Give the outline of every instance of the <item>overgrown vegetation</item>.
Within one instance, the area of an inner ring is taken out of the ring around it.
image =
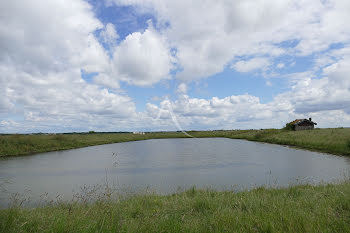
[[[0,156],[13,156],[60,150],[70,149],[103,144],[132,141],[149,139],[170,138],[184,138],[188,136],[180,132],[156,132],[143,134],[121,133],[96,133],[77,134],[35,135],[0,135]],[[300,148],[341,155],[350,155],[350,128],[337,128],[335,129],[319,129],[303,131],[294,131],[274,129],[256,130],[230,130],[208,131],[192,131],[188,132],[191,136],[200,138],[207,137],[223,137],[237,139],[241,139],[278,144],[284,145],[288,145]]]
[[[285,127],[282,129],[287,130],[295,130],[295,124],[291,123],[287,123]]]
[[[254,190],[235,193],[231,191],[220,192],[211,190],[197,190],[193,188],[185,192],[166,196],[151,194],[136,195],[125,199],[111,201],[107,200],[102,200],[91,204],[75,203],[58,204],[32,209],[14,207],[9,209],[0,210],[0,232],[149,232],[294,232],[350,232],[350,181],[345,183],[320,186],[303,185],[281,189],[272,189],[258,188]]]
[[[349,156],[350,154],[350,148],[347,144],[350,139],[350,128],[338,128],[336,129],[319,129],[299,131],[277,130],[269,130],[255,131],[251,131],[241,134],[232,136],[231,138],[238,138],[255,141],[271,143],[283,145],[287,145],[299,148],[322,152],[340,155]],[[264,134],[259,137],[256,136],[260,134]]]

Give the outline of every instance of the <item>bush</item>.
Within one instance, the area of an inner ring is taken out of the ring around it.
[[[295,125],[291,123],[287,123],[285,127],[282,129],[287,130],[295,130]]]

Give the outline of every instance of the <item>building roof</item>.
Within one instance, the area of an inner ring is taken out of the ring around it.
[[[298,124],[305,122],[316,125],[318,124],[316,123],[311,120],[307,119],[297,119],[293,121],[288,124],[296,125],[300,125]]]
[[[290,124],[294,125],[304,120],[302,119],[297,119],[289,123]]]

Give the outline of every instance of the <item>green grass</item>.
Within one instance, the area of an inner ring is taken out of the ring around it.
[[[143,140],[152,138],[177,137],[186,136],[175,133],[158,133],[143,135],[135,135],[131,133],[95,133],[91,134],[65,134],[47,135],[43,134],[39,135],[23,135],[19,134],[11,135],[0,135],[0,156],[11,156],[26,155],[36,153],[53,151],[71,149],[103,144],[132,141]]]
[[[103,133],[81,134],[34,135],[0,135],[0,156],[16,156],[44,152],[77,148],[95,145],[123,142],[149,139],[164,138],[183,138],[187,136],[180,132],[158,132],[154,133],[147,133],[144,135],[135,135],[131,133]],[[258,130],[234,130],[212,131],[190,131],[188,133],[195,137],[201,138],[206,137],[223,137],[237,139],[241,139],[285,145],[288,145],[300,148],[317,151],[340,155],[350,156],[350,128],[338,128],[336,129],[318,129],[306,131],[290,131],[274,129]]]
[[[238,135],[234,135],[230,138],[237,138],[249,140],[254,141],[264,142],[277,144],[293,146],[299,148],[317,151],[334,154],[341,155],[350,156],[350,128],[337,128],[335,129],[320,129],[301,131],[270,130],[251,131]]]
[[[152,194],[147,194],[132,196],[128,198],[113,201],[103,200],[91,204],[73,203],[57,204],[39,208],[30,209],[13,207],[9,209],[0,210],[0,232],[294,232],[350,232],[350,181],[344,183],[320,186],[301,185],[282,189],[272,189],[258,188],[253,190],[236,193],[229,191],[197,190],[193,188],[185,192],[164,196]]]

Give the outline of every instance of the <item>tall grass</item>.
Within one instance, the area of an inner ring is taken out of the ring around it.
[[[350,128],[338,128],[336,129],[321,129],[301,131],[270,130],[250,131],[243,134],[236,135],[232,135],[231,138],[237,138],[250,140],[255,141],[265,142],[277,144],[294,146],[300,148],[335,154],[340,155],[350,155],[350,149],[349,145],[350,137]]]
[[[149,139],[166,138],[186,138],[187,136],[180,132],[155,132],[142,135],[127,133],[102,133],[80,134],[35,135],[0,135],[0,156],[13,156],[52,151],[70,149],[103,144],[132,141]],[[233,130],[211,131],[192,131],[187,132],[194,137],[202,138],[207,137],[222,137],[272,143],[284,145],[288,145],[300,148],[341,155],[350,155],[350,128],[338,128],[336,129],[318,129],[306,131],[290,131],[274,129],[258,130]]]
[[[165,196],[150,194],[135,195],[125,199],[111,201],[106,199],[91,204],[85,203],[64,203],[32,209],[14,207],[9,209],[0,210],[0,232],[350,232],[350,181],[345,183],[319,186],[304,185],[280,189],[272,189],[258,188],[254,190],[236,193],[231,191],[220,192],[212,190],[198,190],[194,188],[184,192]]]

